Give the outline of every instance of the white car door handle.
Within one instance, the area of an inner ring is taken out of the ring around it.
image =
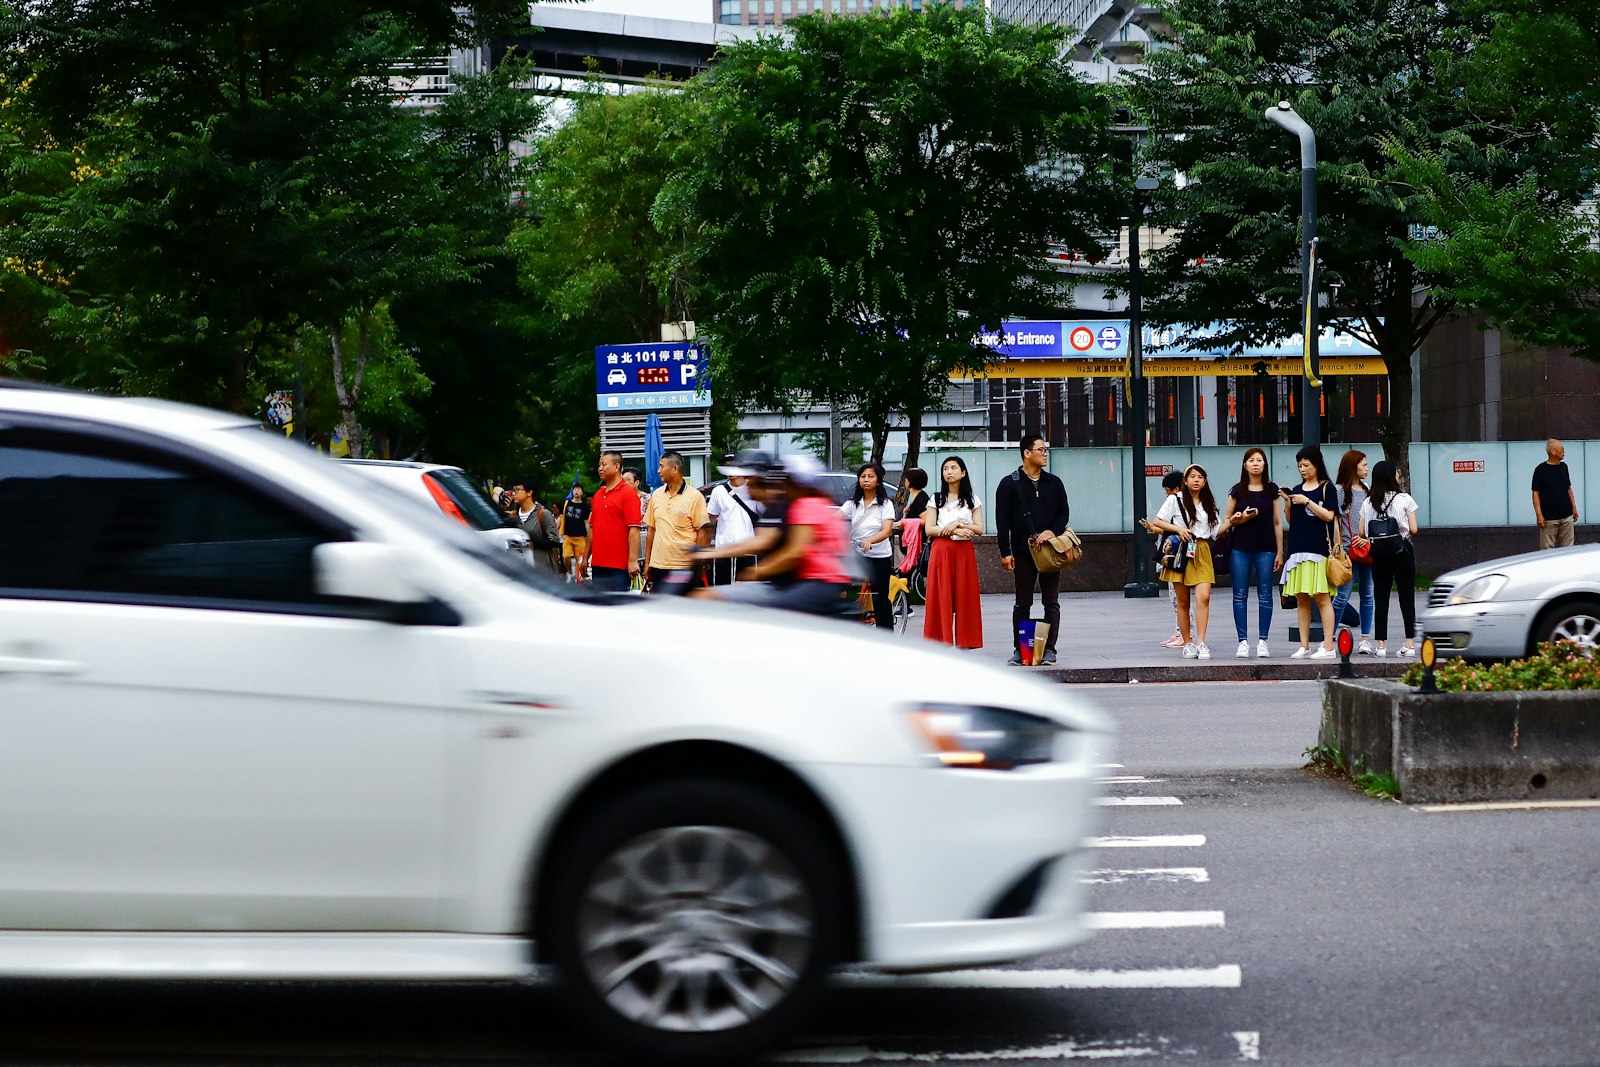
[[[82,664],[70,661],[10,656],[0,656],[0,674],[69,675],[81,672],[83,668]]]

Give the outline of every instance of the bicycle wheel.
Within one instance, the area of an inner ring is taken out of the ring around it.
[[[894,599],[893,605],[894,629],[896,633],[902,633],[906,630],[911,613],[910,601],[906,592],[901,592]]]
[[[918,603],[926,603],[926,573],[923,569],[917,568],[910,577],[909,582],[911,593]]]

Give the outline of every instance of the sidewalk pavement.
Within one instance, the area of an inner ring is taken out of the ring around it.
[[[1254,656],[1257,605],[1250,597],[1251,658],[1234,658],[1238,643],[1233,624],[1231,591],[1223,588],[1212,599],[1208,637],[1213,657],[1210,661],[1184,660],[1180,650],[1158,647],[1174,630],[1174,614],[1167,594],[1147,599],[1127,599],[1119,592],[1082,592],[1061,594],[1062,630],[1057,644],[1058,662],[1055,667],[1016,668],[1074,683],[1285,680],[1337,677],[1340,660],[1307,661],[1288,658],[1299,646],[1287,634],[1298,623],[1294,610],[1275,609],[1268,641],[1271,657],[1263,659]],[[973,654],[1004,663],[1013,652],[1011,637],[1012,594],[982,595],[984,646]],[[1352,655],[1351,666],[1358,677],[1398,677],[1415,661],[1395,657],[1403,642],[1403,628],[1397,604],[1390,603],[1390,657]],[[915,605],[904,638],[923,640],[923,606]],[[1032,617],[1043,618],[1042,606],[1036,596]],[[1425,603],[1426,593],[1416,593],[1419,610]]]

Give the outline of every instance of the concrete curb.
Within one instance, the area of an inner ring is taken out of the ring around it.
[[[1237,662],[1205,662],[1185,661],[1178,664],[1132,666],[1028,668],[1030,672],[1067,684],[1226,682],[1305,680],[1325,680],[1337,678],[1339,662],[1266,661],[1252,660]],[[1377,661],[1364,658],[1352,666],[1358,678],[1399,678],[1412,664],[1411,660]]]
[[[1517,692],[1421,694],[1383,679],[1337,680],[1325,687],[1324,712],[1317,744],[1338,749],[1346,767],[1394,775],[1405,803],[1440,803],[1600,798],[1600,704],[1594,692]]]

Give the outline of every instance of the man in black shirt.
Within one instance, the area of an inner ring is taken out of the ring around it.
[[[1019,469],[1001,480],[995,496],[996,531],[1003,569],[1014,572],[1016,580],[1012,632],[1015,649],[1010,664],[1022,665],[1017,627],[1031,615],[1036,582],[1043,602],[1045,621],[1049,626],[1043,665],[1054,665],[1057,659],[1056,647],[1060,629],[1060,571],[1044,574],[1038,572],[1028,542],[1040,543],[1062,533],[1069,524],[1069,502],[1062,481],[1045,470],[1050,448],[1038,434],[1024,434],[1019,444],[1022,460]]]
[[[1574,545],[1575,526],[1578,518],[1576,504],[1569,471],[1564,461],[1565,451],[1563,442],[1551,438],[1547,443],[1547,461],[1537,465],[1532,478],[1532,501],[1539,533],[1540,550]]]

